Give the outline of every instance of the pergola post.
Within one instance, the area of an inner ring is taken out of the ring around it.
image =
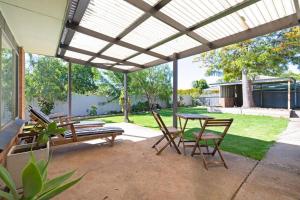
[[[291,109],[291,80],[288,80],[288,92],[287,97],[288,95],[287,101],[288,99],[287,105],[287,109]]]
[[[25,119],[25,52],[23,48],[21,47],[19,47],[18,52],[19,52],[18,63],[18,117],[21,119]]]
[[[124,109],[123,107],[124,111],[124,122],[128,123],[129,122],[128,113],[128,106],[129,108],[128,103],[128,87],[127,83],[128,79],[128,74],[126,73],[124,73]]]
[[[176,127],[177,129],[177,118],[176,113],[177,115],[177,98],[178,82],[178,62],[177,58],[178,58],[177,54],[174,54],[173,69],[173,127]]]
[[[72,64],[70,61],[68,64],[68,115],[71,116],[72,114]]]

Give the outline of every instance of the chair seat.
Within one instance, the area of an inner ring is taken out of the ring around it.
[[[207,132],[204,132],[201,137],[201,139],[205,140],[212,139],[220,139],[223,138],[219,135],[214,133]],[[195,137],[199,137],[200,132],[199,134],[199,132],[195,132],[193,133]]]
[[[174,127],[166,127],[169,133],[172,134],[177,134],[183,132],[181,130]]]
[[[99,128],[88,128],[76,129],[76,133],[78,137],[82,136],[93,135],[104,134],[115,133],[119,135],[120,135],[125,131],[121,128],[117,127],[103,127]],[[64,136],[65,138],[69,138],[72,137],[72,133],[71,130],[69,130],[64,132]]]

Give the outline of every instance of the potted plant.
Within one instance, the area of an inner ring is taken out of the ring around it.
[[[12,147],[8,153],[6,163],[7,168],[16,184],[17,189],[22,187],[21,173],[23,168],[26,164],[30,158],[30,154],[33,154],[37,160],[48,160],[49,156],[49,150],[50,146],[49,142],[50,138],[58,134],[62,134],[65,130],[64,128],[58,128],[56,122],[51,122],[48,126],[39,128],[35,128],[31,130],[31,133],[35,133],[36,137],[31,143],[19,144]]]
[[[46,200],[50,199],[59,194],[63,192],[77,183],[81,180],[83,176],[78,178],[74,180],[68,181],[71,178],[75,171],[72,171],[57,177],[50,180],[47,177],[48,165],[49,161],[41,160],[36,160],[32,152],[30,159],[22,171],[22,182],[23,188],[20,190],[17,189],[16,184],[13,179],[10,173],[0,164],[0,178],[6,187],[6,190],[0,190],[0,197],[9,200],[23,200],[27,199],[42,200]]]

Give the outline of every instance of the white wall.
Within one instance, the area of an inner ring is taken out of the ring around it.
[[[180,99],[180,97],[182,97],[182,101],[179,102],[185,106],[191,106],[192,104],[192,97],[189,95],[178,95],[178,102]]]
[[[91,109],[93,105],[97,107],[97,113],[98,115],[105,114],[112,112],[120,112],[121,108],[119,104],[119,99],[113,101],[108,103],[106,102],[110,99],[103,96],[89,95],[89,96],[72,93],[72,115],[77,116],[83,116],[88,115],[87,109]],[[55,113],[62,113],[67,114],[68,112],[68,102],[56,101],[54,107],[54,109],[50,112]],[[139,102],[144,102],[148,100],[144,97],[140,96],[138,97],[134,96],[130,98],[131,104],[131,105],[135,105]],[[38,108],[39,107],[35,101],[31,102],[27,104]],[[159,103],[162,107],[166,107],[166,103],[161,101],[159,101]]]

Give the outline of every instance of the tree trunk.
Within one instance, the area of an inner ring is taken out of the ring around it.
[[[252,90],[252,82],[249,78],[248,80],[248,72],[246,68],[245,67],[242,71],[242,85],[243,101],[243,108],[247,108],[254,107],[253,95]]]

